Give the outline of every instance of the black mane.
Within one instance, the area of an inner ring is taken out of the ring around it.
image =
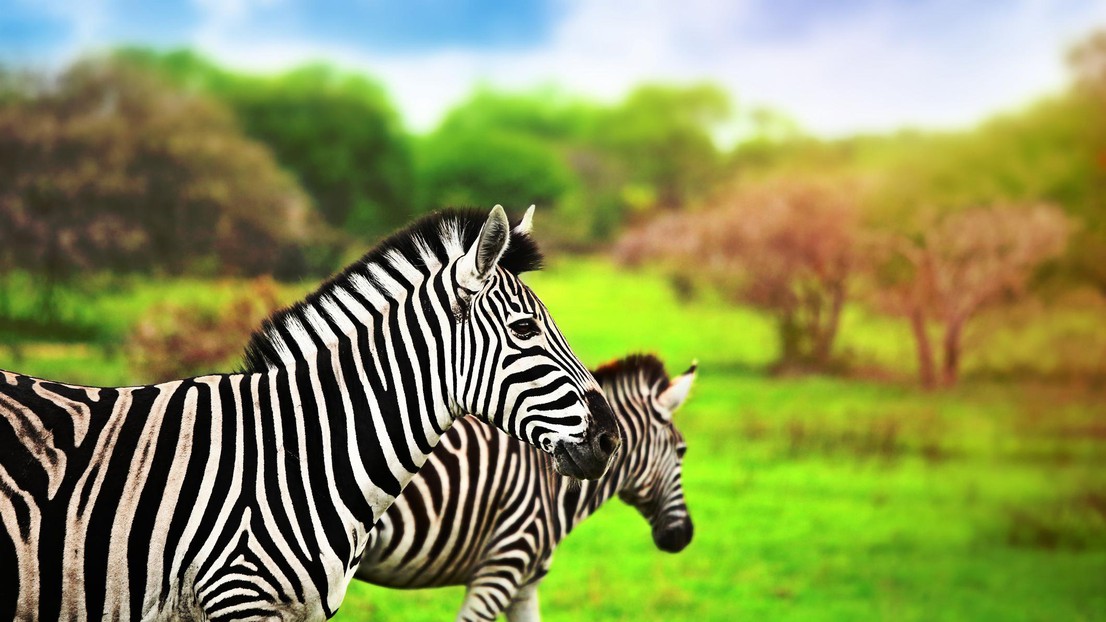
[[[352,276],[358,274],[372,281],[376,281],[366,268],[368,264],[386,261],[386,256],[393,251],[408,259],[415,266],[422,264],[422,249],[427,248],[444,262],[447,256],[444,234],[448,227],[457,230],[464,248],[468,248],[477,238],[488,217],[487,210],[466,208],[441,210],[424,217],[381,241],[363,256],[323,283],[313,292],[300,301],[273,313],[251,336],[246,348],[240,371],[244,373],[263,372],[278,362],[279,356],[269,336],[270,331],[290,318],[295,318],[307,326],[305,311],[312,306],[322,297],[336,288],[348,285]],[[513,231],[519,221],[511,219],[511,239],[498,265],[516,276],[525,272],[541,270],[544,258],[532,236]]]
[[[651,354],[632,354],[623,358],[608,362],[592,372],[599,383],[604,385],[615,382],[623,378],[632,379],[640,375],[649,386],[659,385],[655,392],[660,393],[669,386],[670,380],[662,360]]]

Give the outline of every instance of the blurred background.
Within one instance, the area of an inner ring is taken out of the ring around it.
[[[585,362],[593,366],[633,351],[655,351],[675,374],[697,358],[702,366],[697,390],[676,421],[689,441],[684,484],[697,531],[691,547],[675,557],[653,549],[646,522],[615,500],[563,545],[541,594],[545,619],[1088,620],[1106,618],[1106,6],[1100,1],[792,0],[586,2],[573,0],[336,3],[295,0],[49,1],[0,0],[0,367],[73,383],[132,384],[234,369],[249,333],[271,310],[296,299],[390,231],[439,206],[504,204],[514,214],[537,203],[536,233],[550,258],[547,270],[527,276]],[[338,619],[439,620],[454,616],[462,590],[404,593],[354,585]]]

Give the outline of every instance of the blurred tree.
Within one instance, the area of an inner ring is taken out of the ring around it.
[[[437,129],[437,133],[456,132],[469,134],[487,131],[504,131],[518,133],[559,145],[576,142],[582,139],[601,111],[597,105],[571,97],[552,87],[539,88],[533,91],[516,93],[496,91],[486,87],[480,87],[467,99],[448,112]]]
[[[610,108],[566,96],[553,88],[526,93],[505,93],[481,88],[447,115],[437,130],[420,145],[420,174],[426,175],[422,187],[429,189],[419,204],[431,205],[459,197],[483,196],[498,186],[514,193],[514,184],[504,184],[505,179],[532,179],[539,189],[522,196],[546,196],[562,214],[559,228],[580,238],[601,239],[611,234],[630,214],[647,211],[659,206],[677,208],[710,192],[721,178],[722,160],[711,135],[718,124],[728,118],[730,107],[726,93],[708,84],[688,87],[649,85],[632,92],[623,103]],[[519,158],[472,158],[481,140],[487,140],[499,155],[517,154]],[[454,162],[461,153],[456,147],[464,144],[472,162]],[[543,173],[540,160],[556,164]]]
[[[524,93],[505,93],[479,87],[471,97],[451,110],[435,130],[417,143],[417,168],[420,181],[419,204],[424,211],[445,205],[487,205],[497,203],[525,206],[535,202],[542,209],[562,207],[566,194],[578,183],[564,154],[579,137],[584,120],[592,109],[585,103],[568,98],[551,88]]]
[[[117,52],[118,57],[157,70],[179,86],[216,97],[231,107],[247,134],[269,146],[283,167],[294,173],[328,223],[357,235],[371,237],[383,235],[412,218],[415,206],[413,161],[409,143],[398,115],[380,85],[361,75],[341,72],[325,65],[309,65],[272,77],[253,76],[226,71],[193,52],[181,50],[164,54],[144,49],[127,49]]]
[[[1079,42],[1070,50],[1068,60],[1071,67],[1075,74],[1076,81],[1079,86],[1093,92],[1098,93],[1101,97],[1106,98],[1106,29],[1100,29],[1090,34],[1084,40]]]
[[[145,72],[116,61],[90,60],[78,63],[55,80],[25,81],[6,95],[0,108],[0,244],[3,269],[24,268],[44,277],[43,306],[49,310],[54,285],[85,269],[109,269],[122,272],[162,270],[177,274],[203,262],[215,261],[223,271],[261,273],[284,265],[296,269],[298,246],[316,236],[306,198],[291,179],[279,170],[266,149],[241,135],[227,112],[209,100],[171,89]]]
[[[883,261],[877,262],[878,298],[884,307],[909,319],[916,343],[920,378],[924,386],[932,388],[939,383],[948,386],[957,383],[962,356],[964,330],[967,323],[985,307],[1024,293],[1025,286],[1041,263],[1062,254],[1071,229],[1070,221],[1058,208],[1046,205],[1021,206],[998,205],[951,213],[934,219],[913,235],[891,234],[883,241]],[[936,320],[942,328],[940,378],[928,328],[930,320]]]
[[[738,141],[726,156],[723,167],[731,176],[756,177],[756,173],[778,167],[786,160],[789,165],[794,163],[794,156],[798,147],[813,144],[822,144],[804,134],[797,122],[782,112],[765,106],[758,106],[745,110],[741,110],[737,116],[735,126]]]
[[[723,172],[721,156],[713,140],[712,131],[731,115],[731,104],[725,91],[709,83],[686,87],[651,85],[637,87],[621,104],[597,117],[590,133],[595,145],[617,157],[624,165],[630,183],[646,185],[653,194],[652,204],[667,209],[682,208],[692,199],[700,197],[719,181]]]
[[[494,130],[474,132],[459,131],[439,131],[426,138],[419,148],[419,173],[425,193],[422,200],[423,207],[476,205],[486,206],[498,203],[516,206],[538,204],[544,207],[556,204],[572,184],[572,174],[553,146],[525,134]]]
[[[594,104],[567,96],[553,88],[543,88],[531,92],[507,93],[481,87],[447,114],[437,129],[419,144],[420,204],[425,209],[444,204],[490,200],[522,205],[535,201],[541,209],[556,209],[560,216],[543,229],[543,235],[581,240],[603,236],[620,221],[622,176],[615,173],[609,157],[587,141],[588,132],[603,109]],[[493,155],[472,159],[472,154],[483,152]]]
[[[271,80],[230,93],[227,98],[249,135],[269,145],[283,166],[294,172],[328,222],[360,236],[381,236],[406,223],[413,216],[414,200],[413,193],[414,181],[411,154],[397,115],[379,86],[360,76],[339,73],[320,64],[298,69]]]
[[[1058,286],[1089,283],[1106,296],[1106,31],[1098,31],[1074,47],[1069,56],[1074,86],[1023,108],[999,115],[969,130],[953,132],[924,132],[909,130],[881,136],[857,136],[829,141],[784,134],[784,140],[752,140],[737,146],[730,165],[745,180],[768,176],[822,176],[843,174],[864,177],[874,182],[866,219],[907,234],[922,227],[918,205],[927,205],[944,214],[998,202],[1029,203],[1041,201],[1057,205],[1078,224],[1063,258],[1053,264],[1043,280]]]
[[[1079,151],[1085,158],[1086,179],[1084,185],[1082,208],[1077,215],[1081,217],[1083,226],[1073,239],[1071,257],[1079,275],[1095,285],[1102,296],[1106,296],[1106,30],[1097,30],[1071,50],[1069,61],[1075,76],[1076,88],[1073,94],[1073,114],[1082,121],[1085,148]]]
[[[253,331],[282,304],[278,289],[270,277],[259,277],[252,282],[249,288],[218,310],[202,310],[170,303],[163,303],[152,306],[135,326],[128,337],[124,351],[135,378],[143,382],[159,382],[223,371],[240,362],[243,351]]]
[[[577,182],[565,198],[563,205],[564,223],[555,223],[578,240],[606,241],[625,224],[629,216],[648,209],[652,204],[654,194],[650,189],[628,183],[627,165],[613,155],[589,143],[572,144],[566,151],[566,162],[573,172]],[[572,228],[563,226],[570,223]]]
[[[621,261],[634,266],[647,261],[659,262],[683,283],[705,283],[717,289],[730,300],[753,305],[774,315],[780,335],[780,368],[825,368],[830,362],[842,310],[849,295],[849,284],[862,257],[858,201],[854,190],[843,184],[776,182],[745,189],[711,209],[686,215],[669,214],[623,236],[615,252]]]

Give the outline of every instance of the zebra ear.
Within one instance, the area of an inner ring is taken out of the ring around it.
[[[666,409],[669,414],[669,416],[681,407],[688,396],[697,374],[697,362],[693,362],[692,366],[684,373],[671,380],[669,385],[657,398],[662,407]]]
[[[510,225],[502,205],[496,205],[491,211],[476,240],[459,261],[458,270],[459,285],[471,291],[477,291],[492,273],[507,247],[510,239]]]
[[[513,232],[525,235],[531,235],[533,228],[533,218],[536,206],[532,204],[526,211],[518,225],[516,225]]]

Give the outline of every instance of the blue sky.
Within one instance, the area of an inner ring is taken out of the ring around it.
[[[528,48],[541,43],[555,27],[562,8],[549,1],[529,0],[508,3],[492,0],[460,0],[456,1],[406,0],[402,2],[375,0],[344,2],[337,0],[290,1],[212,0],[171,0],[167,1],[131,0],[69,2],[53,0],[1,0],[0,5],[0,34],[4,53],[33,58],[71,49],[75,45],[97,45],[123,41],[173,45],[194,43],[199,35],[216,27],[225,27],[228,32],[271,41],[291,40],[327,45],[343,45],[368,51],[386,53],[416,53],[447,48],[494,49]]]
[[[809,130],[828,136],[912,126],[937,128],[963,126],[1061,87],[1065,81],[1063,49],[1096,26],[1106,26],[1106,0],[524,0],[518,1],[338,0],[0,0],[0,57],[8,62],[57,67],[81,53],[124,43],[167,47],[191,45],[227,64],[244,69],[273,71],[320,58],[374,76],[386,85],[411,127],[426,130],[478,83],[516,90],[556,84],[571,92],[612,101],[643,80],[713,80],[730,90],[740,106],[768,105],[783,109]]]

